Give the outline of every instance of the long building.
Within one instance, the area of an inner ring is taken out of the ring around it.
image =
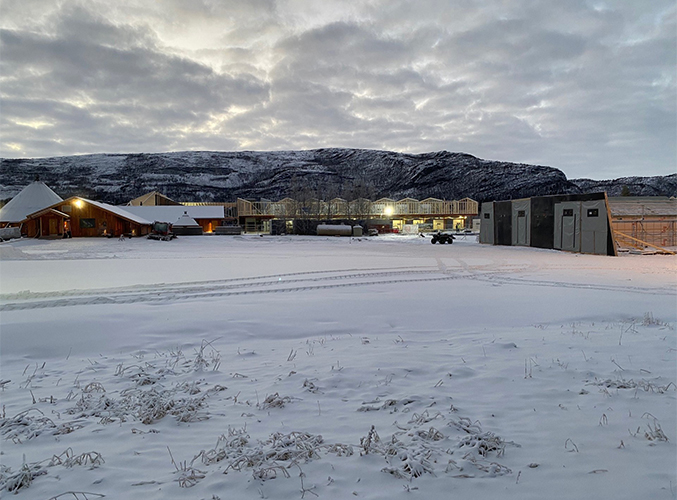
[[[433,198],[429,198],[420,201],[412,198],[397,200],[383,198],[373,201],[362,198],[350,201],[338,197],[328,201],[314,199],[302,200],[286,198],[279,201],[238,199],[236,203],[212,203],[224,206],[227,215],[247,232],[258,232],[269,233],[274,230],[272,221],[284,221],[290,228],[294,227],[293,221],[329,221],[346,220],[359,221],[382,232],[402,231],[406,225],[416,226],[421,230],[465,229],[478,214],[479,204],[470,198],[450,201]],[[208,205],[206,203],[182,202],[184,206]]]
[[[465,229],[478,213],[478,202],[468,198],[450,201],[430,197],[421,201],[411,198],[398,200],[383,198],[374,201],[362,198],[349,201],[338,197],[328,201],[314,199],[298,200],[287,198],[277,201],[240,199],[232,203],[177,202],[155,191],[143,195],[122,206],[115,206],[76,196],[63,200],[42,183],[37,182],[30,185],[5,207],[2,212],[4,225],[20,226],[23,236],[37,237],[146,235],[154,221],[173,223],[185,214],[197,222],[207,234],[217,232],[218,227],[239,227],[247,233],[314,233],[314,224],[339,221],[364,225],[366,229],[376,229],[380,232],[397,232],[407,228],[422,231],[452,229]]]

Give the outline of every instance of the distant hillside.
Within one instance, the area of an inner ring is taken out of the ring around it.
[[[644,177],[625,177],[612,180],[605,180],[601,181],[586,179],[575,179],[570,181],[577,186],[584,192],[606,191],[609,196],[677,196],[677,174],[673,174],[666,176]]]
[[[234,201],[237,197],[279,199],[287,196],[329,199],[337,196],[352,199],[362,196],[373,199],[385,196],[398,199],[403,197],[457,199],[469,197],[479,201],[509,199],[538,195],[587,192],[603,189],[617,195],[625,184],[632,195],[677,195],[677,176],[621,179],[612,181],[568,180],[562,171],[551,167],[483,160],[464,153],[439,152],[420,154],[406,154],[384,151],[352,149],[319,149],[306,151],[260,152],[184,152],[149,154],[101,154],[33,159],[3,159],[0,186],[0,199],[10,198],[38,176],[63,197],[77,195],[116,204],[126,202],[151,190],[157,190],[178,201]]]

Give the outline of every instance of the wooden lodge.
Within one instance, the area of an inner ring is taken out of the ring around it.
[[[118,236],[122,235],[133,236],[147,235],[150,230],[150,222],[118,207],[78,197],[71,197],[29,215],[22,227],[22,234],[28,237],[69,237]]]

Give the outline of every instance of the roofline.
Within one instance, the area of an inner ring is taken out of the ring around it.
[[[72,217],[68,214],[63,212],[52,207],[47,207],[31,214],[24,220],[41,216],[45,213],[49,212],[53,212],[60,216],[69,219]]]
[[[41,212],[47,210],[52,209],[56,210],[55,206],[56,207],[72,200],[81,200],[84,202],[94,206],[101,205],[108,205],[101,202],[97,202],[78,196],[72,196],[68,198],[37,211],[28,215],[26,219],[32,218],[36,216]],[[140,225],[152,225],[152,222],[147,221],[145,222],[141,222],[137,221],[118,213],[114,212],[103,207],[98,207],[111,213],[129,222]],[[123,210],[124,209],[111,205],[109,206]]]

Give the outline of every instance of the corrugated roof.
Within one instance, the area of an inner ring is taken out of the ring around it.
[[[27,186],[0,210],[0,221],[5,222],[17,223],[26,219],[28,215],[64,200],[59,196],[43,182],[39,181],[35,181]]]
[[[124,210],[151,221],[173,222],[180,218],[186,212],[194,219],[221,219],[225,218],[223,205],[209,206],[173,206],[165,205],[163,206],[124,206]]]

